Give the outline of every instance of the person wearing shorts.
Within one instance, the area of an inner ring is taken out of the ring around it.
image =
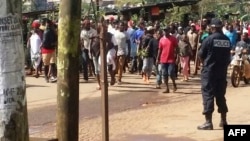
[[[166,86],[166,90],[162,93],[170,93],[168,81],[170,75],[173,85],[173,91],[174,93],[177,89],[177,87],[175,81],[175,62],[176,50],[178,43],[177,39],[174,36],[170,35],[170,29],[169,27],[165,27],[164,30],[164,36],[160,39],[159,44],[158,54],[156,62],[156,64],[161,64],[162,74],[163,79]]]
[[[42,57],[44,65],[44,73],[46,82],[56,82],[57,80],[56,75],[57,71],[56,64],[56,51],[57,37],[55,32],[53,28],[53,24],[51,20],[47,19],[46,22],[46,30],[44,31],[43,38],[41,46]],[[50,76],[50,80],[49,78]]]

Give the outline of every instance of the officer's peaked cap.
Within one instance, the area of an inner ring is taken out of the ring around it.
[[[222,21],[216,18],[213,18],[211,21],[211,26],[214,27],[222,27],[223,26]]]

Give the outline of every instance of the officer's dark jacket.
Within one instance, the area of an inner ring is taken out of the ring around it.
[[[203,74],[206,73],[210,76],[213,77],[222,76],[226,76],[227,72],[227,68],[230,63],[230,61],[231,53],[230,55],[231,46],[229,38],[224,35],[223,33],[215,32],[206,38],[202,43],[201,48],[198,53],[198,54],[202,61],[203,59]]]

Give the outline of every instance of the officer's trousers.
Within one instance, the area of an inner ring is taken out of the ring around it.
[[[208,114],[212,114],[214,110],[214,98],[216,101],[216,103],[218,107],[218,112],[221,113],[226,113],[228,112],[228,108],[226,102],[225,94],[227,85],[226,76],[220,77],[210,77],[212,76],[206,73],[203,73],[201,76],[202,89],[201,87],[202,92],[203,104],[204,108],[203,113],[204,115]]]

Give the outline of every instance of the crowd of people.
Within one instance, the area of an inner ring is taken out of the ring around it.
[[[173,23],[161,28],[159,21],[151,22],[147,22],[141,19],[137,24],[133,20],[127,21],[119,21],[112,18],[108,20],[108,34],[110,34],[107,39],[108,47],[113,50],[112,54],[108,53],[107,56],[109,59],[108,64],[112,65],[114,72],[112,72],[112,78],[111,86],[115,83],[120,84],[122,83],[122,73],[128,71],[131,73],[141,75],[145,83],[149,83],[150,79],[152,79],[151,74],[156,75],[156,88],[160,89],[163,81],[167,87],[164,92],[169,93],[168,81],[169,77],[172,81],[173,85],[173,91],[176,91],[177,87],[175,81],[179,74],[182,81],[188,81],[190,74],[196,75],[201,63],[197,57],[197,52],[203,40],[211,34],[211,29],[206,19],[196,22],[191,20],[187,27],[183,27],[178,23]],[[95,75],[98,81],[99,83],[100,76],[99,77],[100,72],[98,60],[100,53],[100,46],[98,38],[99,29],[88,19],[84,19],[82,22],[81,41],[82,45],[83,71],[84,80],[87,82],[89,76]],[[231,37],[231,33],[230,26],[226,25],[224,30],[229,38],[234,38],[239,36]],[[190,62],[195,63],[195,67],[191,72]],[[159,65],[163,63],[167,63],[171,65]],[[100,89],[100,83],[96,88]],[[235,30],[234,33],[239,34]]]
[[[162,27],[159,21],[151,22],[147,22],[141,19],[137,22],[131,20],[127,21],[117,20],[111,18],[106,21],[107,25],[107,32],[105,36],[106,46],[107,69],[110,77],[109,85],[112,86],[116,84],[121,85],[123,81],[123,74],[126,72],[141,76],[146,85],[154,78],[155,88],[160,89],[162,84],[166,84],[163,93],[170,93],[169,82],[170,78],[172,82],[172,90],[174,93],[177,89],[176,79],[179,78],[183,81],[189,81],[191,74],[196,75],[201,69],[201,83],[204,109],[203,112],[206,122],[197,128],[201,130],[213,130],[212,118],[212,114],[214,110],[214,99],[216,99],[216,103],[218,107],[218,111],[221,115],[220,128],[227,124],[226,115],[228,111],[225,96],[227,84],[227,70],[237,47],[242,47],[244,52],[250,56],[250,29],[247,24],[237,21],[230,23],[221,21],[217,19],[204,19],[200,21],[190,21],[188,26],[184,27],[179,23],[172,23]],[[43,67],[46,82],[57,82],[57,72],[56,65],[57,29],[55,24],[49,19],[45,19],[41,22],[36,20],[31,25],[33,29],[27,41],[27,45],[30,55],[30,74],[35,70],[34,76],[38,78],[41,73]],[[80,44],[80,61],[81,69],[79,70],[83,75],[84,81],[88,82],[89,78],[95,76],[97,81],[97,90],[102,89],[100,83],[100,70],[101,62],[106,61],[101,59],[100,52],[100,25],[95,23],[91,19],[85,18],[81,21]],[[194,66],[192,70],[191,67],[192,62]]]
[[[132,21],[116,21],[113,19],[108,20],[108,25],[107,48],[110,49],[107,54],[107,62],[109,66],[108,68],[111,78],[110,86],[115,84],[113,83],[122,84],[122,79],[123,73],[127,71],[141,75],[145,83],[149,83],[149,79],[152,78],[151,74],[157,75],[157,81],[156,88],[160,88],[162,81],[162,76],[165,76],[169,74],[170,77],[173,82],[174,86],[173,90],[176,91],[177,88],[175,82],[175,78],[177,73],[175,73],[175,61],[177,57],[176,54],[176,49],[178,45],[180,39],[180,43],[183,47],[179,48],[179,52],[182,53],[181,61],[184,67],[185,77],[182,81],[187,81],[188,79],[189,62],[186,56],[192,55],[191,48],[187,40],[188,36],[182,35],[182,31],[181,27],[177,33],[177,27],[173,25],[163,29],[162,30],[158,21],[154,24],[149,24],[142,20],[137,24]],[[85,19],[82,23],[81,39],[82,45],[83,67],[83,72],[84,80],[88,82],[88,77],[94,74],[100,83],[100,73],[99,65],[98,61],[100,57],[100,43],[98,39],[98,29],[91,25],[91,20]],[[164,62],[163,60],[168,62],[173,64],[169,66],[161,66],[156,63],[160,61]],[[162,37],[173,35],[169,41]],[[165,46],[171,46],[167,51]],[[99,82],[97,88],[101,90]],[[168,81],[164,81],[166,84],[168,87]],[[185,49],[184,45],[187,45],[187,49]],[[164,92],[169,92],[169,87],[168,89]],[[167,78],[163,77],[163,79],[169,79]],[[167,45],[166,42],[170,42]],[[163,73],[165,75],[160,75]],[[114,77],[117,75],[117,78]],[[94,70],[94,72],[90,71]]]
[[[175,81],[177,79],[178,75],[182,77],[180,81],[188,81],[190,74],[196,75],[201,66],[197,53],[204,39],[212,33],[209,24],[209,20],[205,19],[196,21],[190,21],[188,27],[182,27],[180,23],[172,23],[162,28],[159,21],[151,22],[147,22],[142,19],[136,23],[135,21],[119,21],[112,18],[107,20],[108,26],[107,47],[111,51],[107,53],[107,62],[109,66],[109,73],[111,77],[111,85],[122,83],[122,77],[124,72],[128,71],[131,73],[141,75],[145,83],[149,83],[152,78],[152,75],[156,75],[156,88],[160,88],[163,81],[167,87],[165,92],[169,92],[168,81],[168,77],[172,80],[174,92],[177,88]],[[41,73],[42,68],[44,68],[45,76],[47,82],[56,82],[56,59],[57,33],[56,25],[50,20],[45,18],[41,21],[35,20],[32,24],[32,30],[27,41],[27,45],[31,60],[28,64],[30,71],[26,74],[31,75],[35,71],[34,77],[38,77]],[[96,76],[98,84],[97,89],[101,89],[100,86],[100,43],[99,38],[100,28],[90,19],[83,19],[81,23],[82,24],[80,37],[81,43],[81,71],[83,74],[83,79],[87,82],[89,77]],[[242,26],[239,21],[237,21],[231,24],[225,21],[222,31],[230,40],[232,51],[238,42],[242,43],[244,41],[248,43],[248,33],[249,31],[247,25]],[[192,62],[195,66],[191,72],[190,62]],[[167,66],[161,65],[162,62],[172,64]]]
[[[197,70],[201,70],[201,86],[203,101],[203,115],[205,115],[205,123],[197,127],[200,130],[213,130],[212,115],[214,111],[214,99],[218,107],[218,111],[221,115],[221,120],[219,126],[223,128],[227,123],[226,117],[228,110],[225,97],[227,85],[227,75],[228,67],[234,54],[236,48],[240,46],[246,54],[250,55],[250,43],[249,36],[250,29],[247,24],[244,24],[239,21],[232,22],[231,24],[215,19],[206,19],[196,22],[191,20],[187,27],[182,27],[181,24],[174,23],[161,27],[158,21],[154,22],[147,22],[140,20],[137,24],[133,21],[117,21],[112,19],[108,20],[107,47],[108,51],[107,55],[108,71],[111,77],[110,85],[114,85],[117,81],[118,85],[122,84],[122,77],[127,68],[129,72],[141,75],[144,82],[149,84],[152,74],[156,74],[155,88],[160,89],[162,82],[165,83],[166,87],[163,93],[170,93],[169,82],[169,77],[173,84],[172,90],[174,93],[177,89],[177,85],[175,81],[180,75],[182,81],[189,81],[190,73],[197,74]],[[82,53],[84,61],[83,66],[84,81],[88,81],[88,70],[95,69],[94,73],[98,81],[97,89],[101,89],[100,84],[100,53],[100,42],[98,42],[99,27],[91,26],[91,21],[85,18],[82,23],[81,39],[82,43]],[[194,69],[191,71],[191,62],[194,62]]]

